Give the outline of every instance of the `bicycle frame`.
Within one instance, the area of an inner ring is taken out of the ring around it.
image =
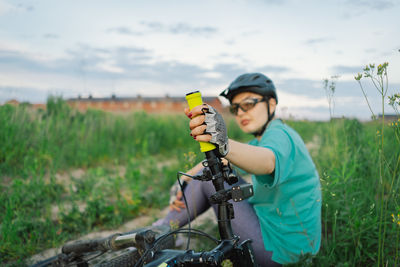
[[[236,202],[241,201],[251,196],[253,192],[251,185],[237,186],[227,190],[224,187],[224,182],[231,184],[235,183],[239,180],[232,170],[229,165],[224,165],[219,157],[217,157],[215,151],[206,152],[206,159],[203,163],[204,169],[203,174],[196,176],[189,176],[202,181],[211,181],[216,189],[216,193],[210,197],[210,202],[217,205],[217,213],[218,227],[221,239],[216,247],[210,251],[202,252],[195,252],[192,250],[181,251],[175,250],[165,250],[154,253],[154,257],[147,260],[143,260],[146,267],[159,266],[221,266],[223,261],[230,261],[235,266],[255,266],[254,256],[251,244],[251,240],[246,240],[239,244],[239,237],[234,235],[231,224],[231,221],[234,217],[233,205],[228,202],[231,198]],[[141,257],[146,258],[146,254]],[[180,174],[188,175],[183,173]]]

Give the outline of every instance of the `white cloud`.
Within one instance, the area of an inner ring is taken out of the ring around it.
[[[217,79],[221,78],[222,74],[221,76],[221,73],[217,72],[209,71],[211,72],[205,72],[203,75],[204,77],[209,78],[217,78]]]
[[[108,62],[103,62],[105,63],[98,64],[97,67],[100,70],[105,72],[118,73],[124,73],[124,69],[117,66],[115,66],[115,64]]]
[[[313,98],[309,97],[309,96],[296,94],[280,91],[279,94],[279,102],[278,106],[292,108],[323,108],[328,107],[327,99],[323,98]]]
[[[7,39],[0,39],[0,50],[14,52],[22,53],[29,52],[29,45],[26,43],[21,42],[19,41]]]
[[[0,16],[6,13],[14,8],[15,7],[11,5],[4,1],[2,1],[0,0]]]
[[[37,98],[34,91],[46,92],[60,88],[70,95],[88,94],[108,96],[113,93],[133,96],[139,93],[146,95],[166,94],[179,96],[192,89],[200,89],[205,96],[216,95],[236,77],[245,72],[260,71],[271,77],[277,86],[280,106],[285,106],[297,113],[309,110],[311,114],[328,110],[321,79],[340,73],[335,94],[336,107],[344,112],[356,113],[353,101],[362,101],[357,98],[361,93],[353,76],[364,64],[389,62],[389,82],[398,88],[400,64],[398,48],[394,49],[393,45],[400,44],[398,22],[399,6],[388,0],[341,0],[342,6],[326,1],[302,1],[256,0],[251,5],[245,0],[189,1],[185,4],[158,0],[141,1],[99,1],[91,0],[74,3],[67,1],[38,0],[11,4],[16,1],[0,1],[0,88],[20,88],[19,93],[26,89],[26,94]],[[365,5],[358,16],[353,16],[345,21],[340,17],[343,12],[356,12],[354,5]]]
[[[308,120],[325,120],[329,119],[329,112],[326,110],[318,110],[318,111],[305,108],[295,108],[279,109],[279,107],[276,113],[277,118],[285,119]]]

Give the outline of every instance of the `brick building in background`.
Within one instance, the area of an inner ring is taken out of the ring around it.
[[[29,106],[34,108],[35,109],[46,109],[46,104],[41,103],[39,104],[31,104],[28,102],[22,102],[22,103],[16,100],[16,99],[12,99],[7,101],[3,104],[5,105],[8,104],[6,105],[18,106],[22,104],[22,105],[25,104],[29,105]]]
[[[182,113],[187,104],[185,97],[172,97],[168,96],[162,97],[144,97],[140,96],[134,97],[117,97],[114,95],[110,98],[95,98],[91,97],[87,98],[72,98],[67,100],[67,103],[72,107],[84,112],[89,108],[94,109],[98,109],[106,111],[119,112],[141,111],[145,111],[149,113]],[[203,101],[217,109],[219,112],[223,112],[224,109],[218,97],[203,97]]]

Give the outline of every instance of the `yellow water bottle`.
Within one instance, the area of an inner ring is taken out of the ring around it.
[[[195,107],[203,104],[202,97],[201,99],[201,94],[199,91],[196,91],[186,94],[186,99],[189,106],[190,111],[191,110]],[[201,142],[200,140],[200,146],[201,152],[207,152],[212,150],[216,148],[216,146],[210,143],[206,142]]]

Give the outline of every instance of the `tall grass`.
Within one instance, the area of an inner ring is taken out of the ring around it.
[[[69,108],[62,99],[50,98],[46,110],[34,111],[28,106],[13,107],[8,105],[0,107],[0,170],[0,263],[23,263],[24,259],[46,248],[58,246],[72,237],[100,228],[113,228],[153,207],[158,208],[167,204],[169,188],[176,178],[176,171],[190,168],[187,164],[194,155],[197,161],[203,158],[195,141],[190,137],[187,127],[188,119],[183,116],[175,115],[162,116],[137,113],[122,116],[91,110],[83,114]],[[362,123],[356,120],[340,119],[329,122],[290,121],[286,122],[297,130],[307,143],[314,143],[312,155],[321,177],[323,198],[323,236],[321,249],[318,255],[311,259],[311,264],[317,266],[344,266],[399,265],[399,226],[395,220],[400,213],[399,198],[400,187],[399,166],[399,125],[374,122]],[[246,140],[252,137],[242,134],[233,121],[228,121],[228,132],[233,139]],[[382,146],[377,146],[380,142],[383,132],[385,141]],[[76,169],[84,169],[81,175],[74,174]],[[379,168],[382,157],[385,168]],[[195,153],[188,155],[189,150]]]
[[[95,165],[102,161],[125,162],[133,157],[142,157],[150,155],[159,154],[169,151],[184,151],[195,147],[196,145],[189,136],[187,126],[187,119],[178,115],[167,118],[160,116],[151,116],[145,113],[135,113],[125,116],[117,116],[97,110],[89,110],[83,114],[71,109],[61,98],[49,98],[46,110],[33,111],[27,107],[15,107],[7,105],[0,108],[0,135],[1,145],[0,172],[7,175],[20,175],[27,176],[49,170],[53,171],[73,167],[87,167]]]
[[[188,119],[183,115],[150,115],[143,112],[119,115],[93,110],[81,113],[71,109],[61,98],[48,98],[46,110],[34,110],[28,105],[15,106],[7,105],[0,107],[0,204],[0,262],[6,262],[25,258],[48,247],[57,246],[74,236],[79,235],[97,228],[108,228],[117,226],[127,220],[135,217],[152,207],[159,208],[167,204],[169,188],[176,178],[176,171],[189,169],[191,163],[200,161],[204,157],[200,153],[198,144],[189,136]],[[240,134],[238,128],[231,124],[230,130],[237,138]],[[84,169],[83,175],[74,175],[74,169]]]
[[[400,210],[400,120],[389,123],[385,121],[385,104],[388,88],[387,69],[388,63],[376,67],[372,64],[366,67],[363,75],[359,74],[356,78],[366,99],[366,105],[370,108],[373,121],[366,123],[361,123],[356,120],[338,119],[329,122],[317,129],[320,145],[318,153],[313,154],[314,160],[321,176],[323,199],[322,219],[323,223],[323,235],[321,251],[312,261],[312,265],[323,266],[398,266],[400,262],[399,254]],[[363,77],[369,79],[377,89],[381,98],[381,117],[380,121],[372,110],[380,107],[372,107],[360,81]],[[400,102],[399,94],[390,97],[391,105],[397,113]],[[305,261],[300,264],[305,266],[309,261]]]
[[[399,209],[399,170],[388,168],[382,170],[379,166],[380,154],[375,142],[379,136],[378,132],[381,126],[378,122],[362,123],[355,120],[336,120],[327,125],[324,133],[320,133],[321,141],[319,152],[314,158],[321,177],[323,200],[322,218],[323,222],[323,234],[321,251],[312,263],[319,266],[369,266],[378,265],[379,260],[380,238],[385,238],[385,247],[381,255],[385,260],[385,266],[395,266],[398,260],[395,256],[398,251],[398,235],[399,227],[392,222],[389,213],[396,213]],[[382,153],[389,164],[396,164],[400,155],[399,147],[393,144],[397,129],[390,129],[386,127],[387,140],[392,140],[384,146]],[[397,182],[391,186],[385,182],[382,186],[379,179],[381,170],[386,181],[395,175]],[[390,196],[386,194],[381,196],[381,186],[391,190]],[[388,212],[382,217],[381,210],[385,208],[382,204],[382,197],[384,198]],[[380,231],[382,226],[386,227],[386,233]],[[336,134],[332,134],[331,128],[336,130]]]
[[[394,158],[394,161],[385,154],[385,143],[388,141],[386,137],[387,133],[385,127],[385,102],[389,86],[387,69],[389,64],[386,62],[375,67],[375,64],[370,64],[365,67],[363,75],[359,73],[355,78],[358,82],[374,119],[377,118],[376,117],[369,103],[367,95],[365,93],[361,80],[363,78],[368,79],[373,85],[378,92],[381,98],[381,112],[382,116],[380,122],[381,126],[377,133],[376,147],[378,148],[379,182],[377,186],[379,193],[379,211],[378,248],[378,255],[377,266],[385,266],[390,261],[385,258],[385,248],[388,244],[386,237],[386,233],[388,225],[386,223],[386,218],[388,214],[388,209],[391,210],[391,198],[393,192],[395,196],[399,189],[394,182],[398,179],[399,172],[400,157]],[[398,116],[398,107],[400,102],[400,98],[396,100],[399,94],[389,97],[392,106],[397,114]],[[392,138],[393,142],[389,145],[399,148],[400,144],[397,132],[398,127],[395,127],[395,132],[397,139]],[[397,262],[398,254],[396,250],[395,262]],[[395,248],[398,249],[398,241]],[[396,209],[392,210],[392,211],[396,213]],[[400,214],[400,208],[396,207],[399,211]],[[397,126],[397,122],[393,125]],[[398,237],[398,232],[395,236]],[[391,243],[389,240],[389,247]]]

